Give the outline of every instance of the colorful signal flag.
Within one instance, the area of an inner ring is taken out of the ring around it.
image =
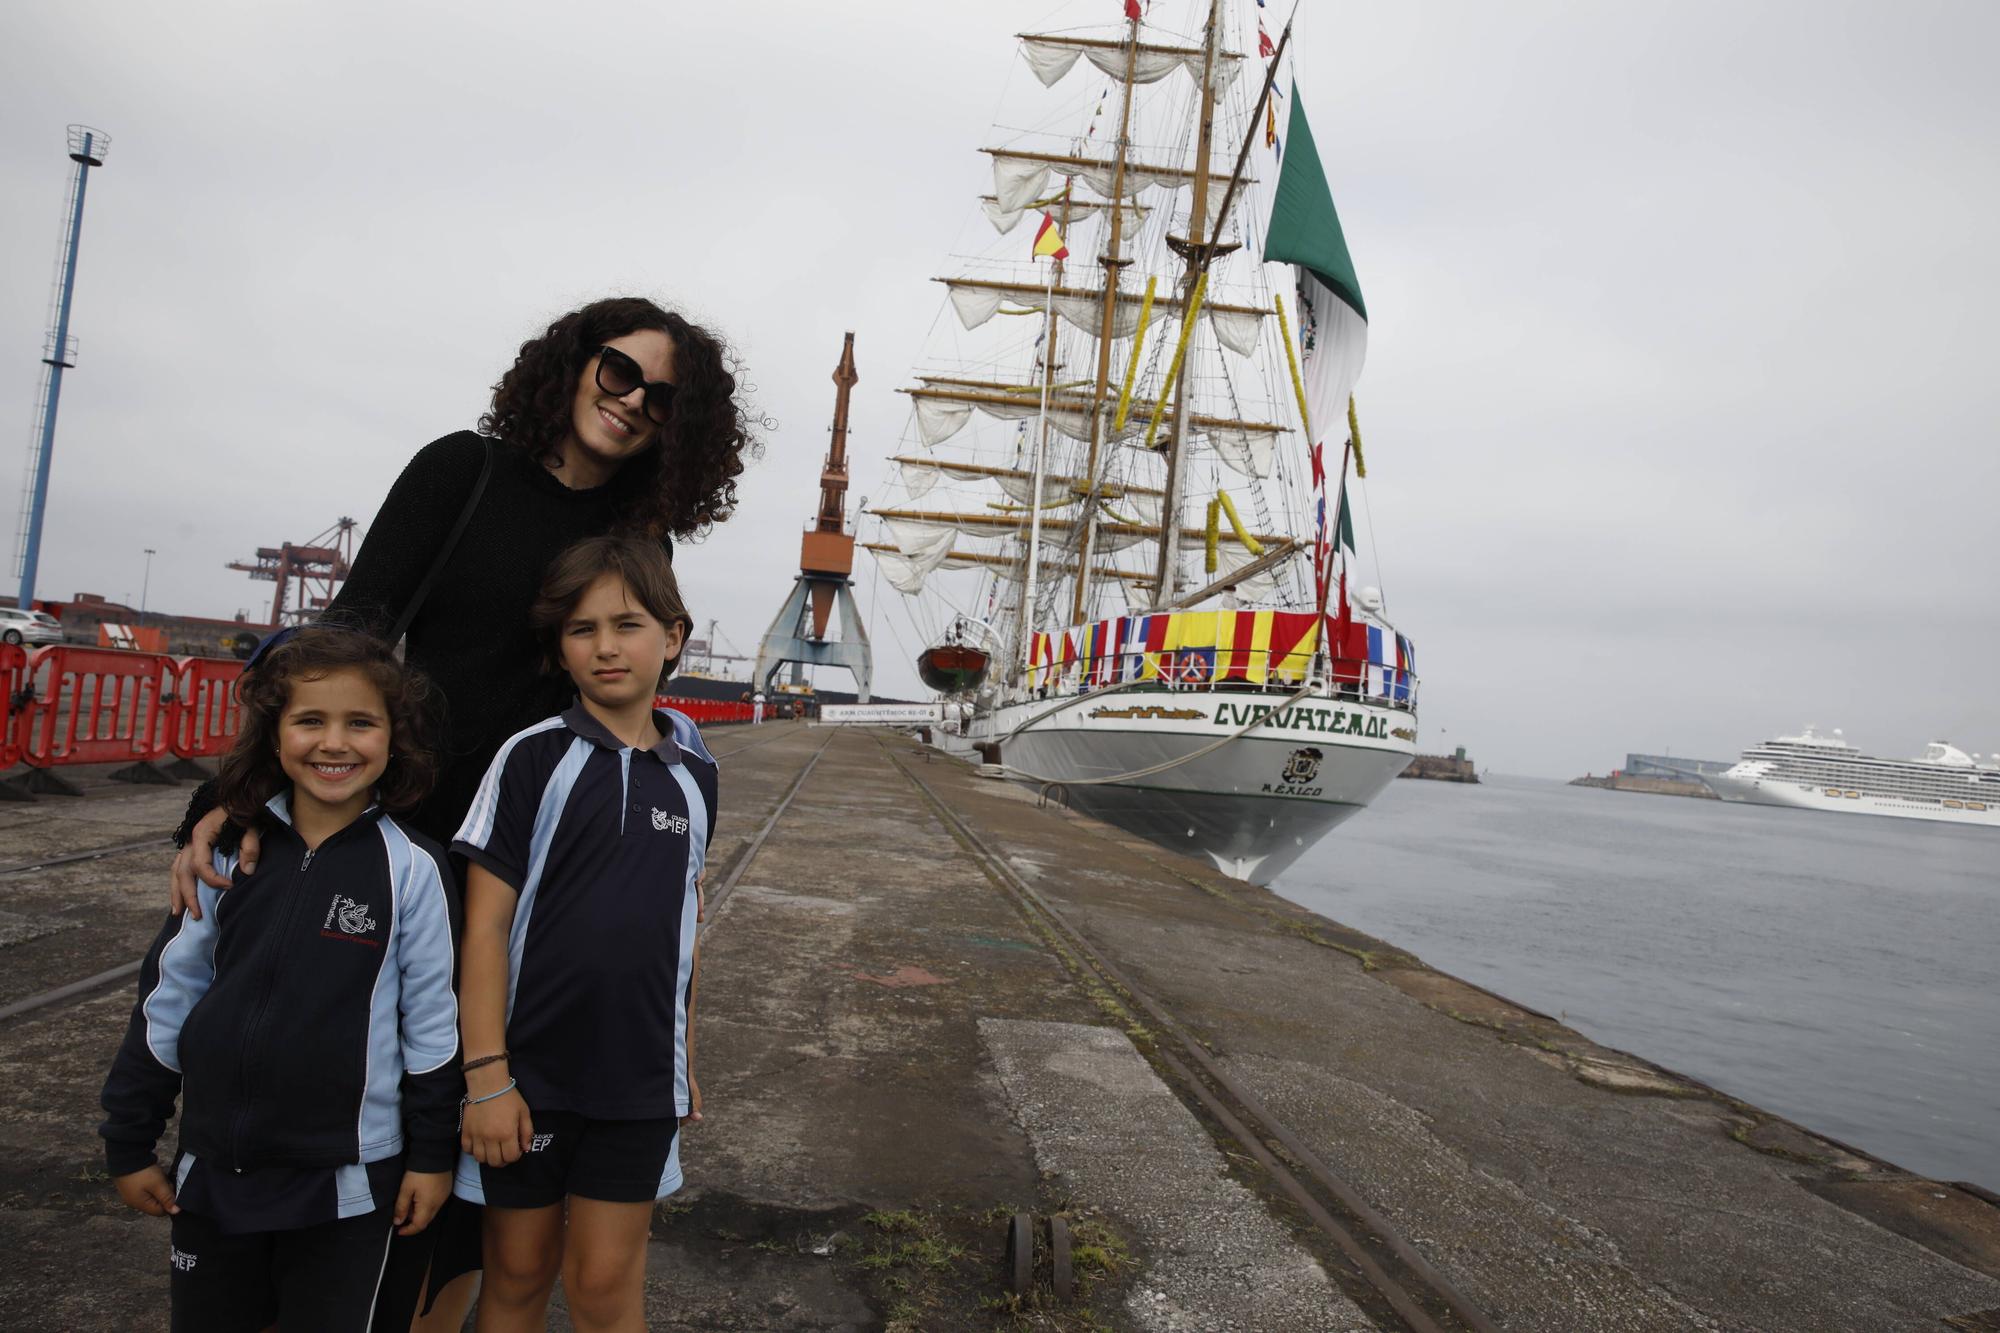
[[[1068,259],[1069,251],[1051,216],[1045,212],[1033,243],[1033,254],[1037,257],[1051,257],[1057,260]]]

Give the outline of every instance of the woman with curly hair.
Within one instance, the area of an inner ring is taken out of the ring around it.
[[[446,707],[442,767],[432,793],[408,821],[420,832],[448,846],[499,746],[514,733],[566,709],[572,695],[567,678],[542,672],[529,612],[548,564],[578,540],[613,533],[645,536],[672,550],[672,539],[697,535],[731,515],[744,456],[762,451],[720,338],[644,298],[618,297],[595,302],[564,315],[522,346],[477,428],[436,439],[410,461],[382,504],[332,608],[384,635],[406,621],[405,660],[432,680]],[[196,795],[174,870],[174,910],[199,913],[197,879],[216,887],[212,854],[227,821],[206,785]],[[476,1230],[467,1263],[458,1237],[441,1241],[432,1283],[477,1266]],[[444,1299],[421,1326],[457,1329],[469,1293]],[[254,833],[244,832],[240,856],[245,870],[254,868],[259,847]],[[464,1221],[447,1211],[446,1228],[462,1231]]]

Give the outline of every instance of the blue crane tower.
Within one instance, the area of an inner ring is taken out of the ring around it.
[[[33,604],[55,431],[63,373],[74,366],[76,344],[69,331],[80,232],[89,170],[102,164],[110,139],[102,131],[83,125],[68,126],[69,157],[76,165],[65,215],[66,220],[51,303],[51,322],[44,346],[42,383],[21,506],[17,571],[21,579],[17,605],[25,610]]]

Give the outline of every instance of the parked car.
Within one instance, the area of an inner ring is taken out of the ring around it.
[[[64,642],[64,635],[59,623],[54,617],[45,612],[12,608],[0,608],[0,641],[16,645],[26,644],[35,645],[58,644]]]

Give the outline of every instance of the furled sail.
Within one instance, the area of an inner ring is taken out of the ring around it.
[[[874,553],[883,563],[885,575],[899,591],[914,596],[921,592],[928,572],[918,571],[895,546],[881,543],[861,543],[862,548]],[[1021,562],[1017,556],[953,550],[937,568],[947,570],[984,567],[997,577],[1009,581],[1018,579]],[[1150,583],[1151,575],[1140,572],[1101,568],[1097,576],[1137,584]],[[1043,563],[1044,572],[1074,574],[1076,565],[1052,559]]]
[[[957,388],[940,379],[928,379],[924,388],[901,390],[915,399],[920,436],[927,445],[941,444],[964,427],[974,407],[998,420],[1041,419],[1041,398],[997,391],[1016,387],[960,380]],[[1287,428],[1277,423],[1225,418],[1196,413],[1189,416],[1184,434],[1190,442],[1208,446],[1227,465],[1245,477],[1270,477],[1275,441]],[[1050,393],[1046,418],[1051,428],[1071,439],[1087,443],[1092,437],[1091,400],[1086,394]],[[1155,412],[1151,404],[1132,404],[1123,428],[1107,429],[1105,437],[1124,444],[1143,445]],[[1114,409],[1108,402],[1102,410],[1108,417]],[[1172,416],[1170,410],[1162,419],[1162,427]]]
[[[1044,86],[1053,86],[1073,68],[1080,56],[1112,78],[1124,79],[1128,65],[1128,44],[1120,41],[1059,36],[1021,35],[1022,55]],[[1129,53],[1133,84],[1150,84],[1167,77],[1177,69],[1184,69],[1192,80],[1200,81],[1205,55],[1202,49],[1140,42]],[[1227,91],[1243,65],[1241,53],[1218,53],[1209,83],[1217,96]]]
[[[1063,320],[1093,336],[1100,336],[1103,326],[1104,292],[1100,289],[1057,286],[1052,289],[1030,283],[968,278],[942,278],[961,324],[969,330],[985,324],[1009,302],[1024,310],[1044,311],[1052,307]],[[1255,353],[1268,310],[1220,301],[1203,301],[1200,311],[1222,344],[1241,357]],[[1110,337],[1127,339],[1136,331],[1145,302],[1142,291],[1121,291],[1114,306]],[[1152,319],[1178,318],[1184,307],[1179,297],[1167,294],[1156,294],[1152,304]]]
[[[1103,199],[1109,200],[1119,182],[1116,161],[1077,155],[990,148],[983,150],[994,158],[995,204],[1007,211],[1023,209],[1037,199],[1054,192],[1051,184],[1056,177],[1076,176]],[[1198,174],[1192,167],[1128,160],[1123,167],[1122,194],[1129,199],[1152,187],[1190,188]],[[1208,217],[1212,220],[1220,216],[1231,172],[1228,165],[1213,164],[1207,178]],[[1244,185],[1255,183],[1247,176]]]
[[[892,461],[898,465],[900,476],[914,499],[928,492],[940,477],[965,482],[991,481],[1017,503],[1026,504],[1034,489],[1032,472],[1021,469],[976,465],[898,455]],[[1080,477],[1047,474],[1042,481],[1043,504],[1081,495],[1089,489]],[[1156,502],[1162,493],[1155,489],[1100,482],[1096,491],[1106,499],[1121,500],[1147,496]]]
[[[1056,196],[1031,200],[1019,208],[1008,210],[996,196],[980,196],[984,214],[1000,234],[1010,233],[1025,211],[1032,209],[1048,213],[1052,219],[1065,219],[1073,226],[1083,221],[1110,216],[1111,206],[1108,201]],[[1122,227],[1128,233],[1135,233],[1152,211],[1150,206],[1127,202],[1122,207]]]
[[[896,538],[896,545],[906,556],[917,550],[929,555],[940,533],[995,537],[1027,532],[1032,517],[1028,511],[1010,515],[888,509],[870,509],[872,513],[884,521]],[[1112,521],[1096,523],[1097,541],[1102,541],[1107,533],[1137,541],[1159,539],[1162,529],[1156,524],[1128,524]],[[1065,533],[1078,527],[1078,519],[1044,514],[1039,521],[1044,532]],[[1206,539],[1203,528],[1181,528],[1182,541],[1198,544]],[[1282,533],[1245,534],[1260,544],[1288,541]],[[1245,538],[1225,529],[1220,535],[1219,541],[1243,547]]]

